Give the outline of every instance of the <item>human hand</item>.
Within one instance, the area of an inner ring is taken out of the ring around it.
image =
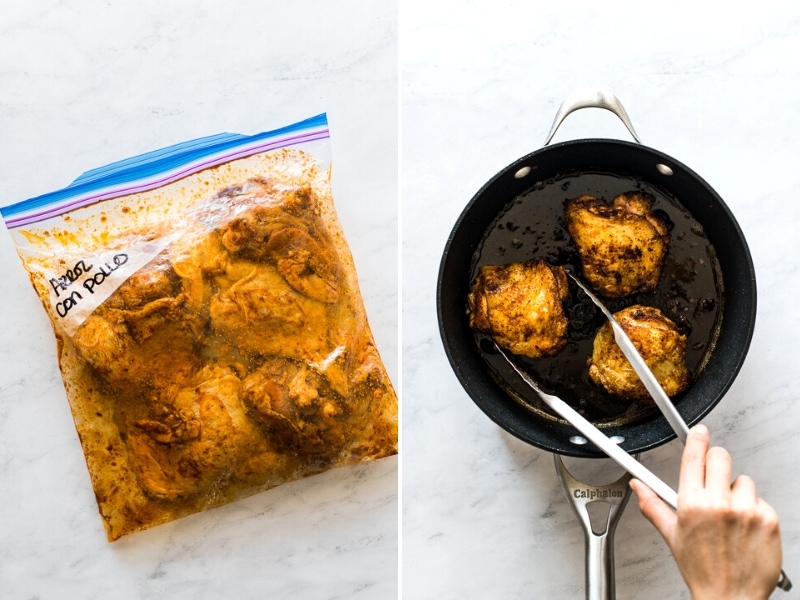
[[[631,487],[638,497],[641,512],[658,530],[669,546],[694,600],[767,599],[775,588],[781,571],[782,556],[778,516],[770,505],[757,497],[755,485],[748,476],[739,476],[731,483],[731,457],[725,449],[718,447],[709,448],[709,430],[701,424],[690,430],[682,457],[678,495],[678,507],[676,513],[644,484],[635,479],[631,481]]]

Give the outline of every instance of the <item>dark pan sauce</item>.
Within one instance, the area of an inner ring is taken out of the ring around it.
[[[702,227],[680,203],[666,192],[638,179],[603,173],[580,173],[538,183],[509,203],[487,230],[473,257],[470,288],[481,266],[520,262],[534,258],[543,258],[553,265],[570,266],[577,275],[581,274],[580,261],[564,222],[564,201],[586,193],[610,201],[617,195],[632,190],[648,192],[656,198],[652,209],[669,224],[671,245],[657,290],[618,299],[600,298],[613,313],[634,304],[658,307],[687,335],[686,363],[694,379],[702,370],[718,338],[723,302],[723,283],[716,254]],[[606,320],[601,313],[570,279],[570,295],[565,304],[569,323],[567,347],[554,357],[534,359],[516,355],[516,363],[530,374],[545,390],[560,397],[591,421],[603,425],[623,425],[652,414],[658,409],[641,403],[615,398],[589,379],[587,361],[591,357],[594,335]],[[517,378],[495,349],[491,336],[475,333],[476,342],[496,381],[513,397],[542,416],[555,419],[536,394]],[[672,400],[679,406],[680,394]]]

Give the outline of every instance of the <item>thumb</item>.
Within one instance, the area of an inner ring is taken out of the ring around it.
[[[677,521],[677,516],[673,510],[656,494],[648,487],[640,481],[633,478],[630,482],[630,486],[638,498],[640,511],[647,520],[651,522],[669,545],[672,539]]]

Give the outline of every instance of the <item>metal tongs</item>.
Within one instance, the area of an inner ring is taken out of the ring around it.
[[[628,336],[609,310],[581,281],[570,272],[566,270],[567,274],[603,313],[611,325],[616,343],[623,353],[679,439],[685,444],[689,429],[686,423]]]
[[[568,422],[605,454],[634,477],[640,480],[652,490],[666,503],[677,511],[678,494],[661,479],[618,445],[565,402],[556,396],[544,392],[536,382],[516,365],[500,346],[495,343],[497,350],[524,382],[533,389],[550,408]],[[633,343],[605,305],[577,278],[567,270],[567,274],[604,314],[610,322],[616,342],[680,440],[685,443],[689,428],[636,348]],[[785,591],[791,590],[792,584],[782,569],[776,587]]]

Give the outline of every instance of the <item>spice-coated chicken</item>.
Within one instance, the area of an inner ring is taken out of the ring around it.
[[[586,195],[565,201],[565,214],[567,227],[579,254],[585,279],[605,297],[618,298],[655,289],[661,276],[669,245],[669,236],[667,224],[652,212],[653,197],[646,193],[633,191],[616,196],[610,204],[602,199]]]
[[[357,289],[354,269],[334,221],[322,217],[323,202],[308,186],[284,187],[260,178],[224,189],[198,211],[184,233],[126,281],[81,324],[72,339],[64,341],[61,358],[75,374],[76,397],[90,397],[97,422],[109,442],[96,443],[97,436],[84,438],[94,444],[87,454],[110,539],[312,473],[394,453],[396,441],[396,400],[372,339]]]
[[[672,397],[685,389],[691,379],[685,363],[687,337],[679,331],[675,324],[657,308],[635,305],[617,312],[614,316],[640,353],[668,396]],[[647,404],[653,404],[651,397],[628,361],[616,343],[610,323],[605,323],[595,337],[592,356],[589,362],[589,374],[592,381],[606,389],[610,394],[623,398],[640,400]]]
[[[535,358],[554,355],[564,348],[567,342],[566,338],[568,323],[563,306],[568,294],[567,276],[561,267],[554,267],[542,260],[531,260],[526,262],[482,267],[468,298],[469,323],[474,330],[492,335],[496,343],[513,353]]]

